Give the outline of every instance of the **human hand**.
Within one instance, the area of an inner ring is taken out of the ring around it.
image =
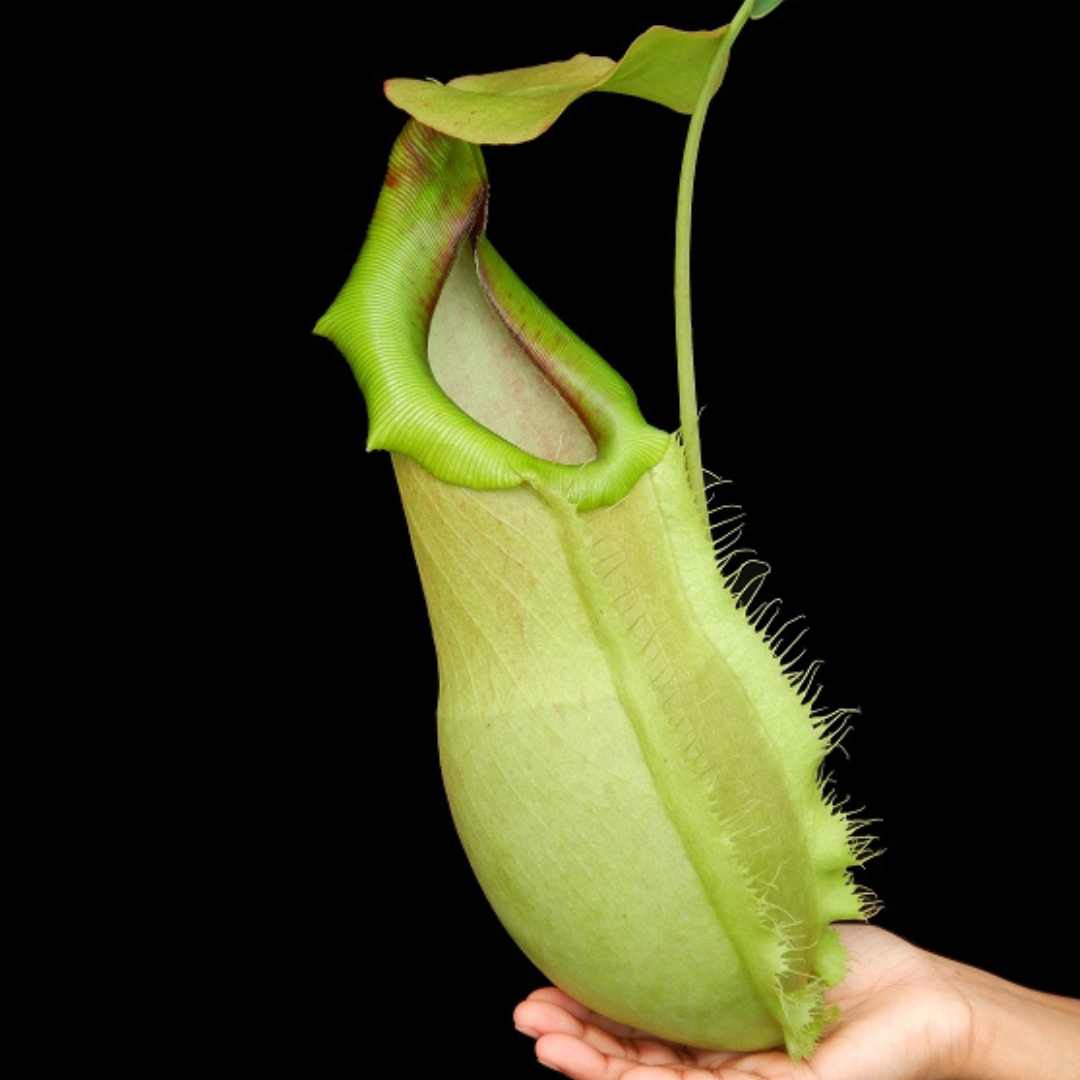
[[[782,1049],[744,1054],[673,1046],[599,1016],[553,987],[537,990],[514,1011],[517,1029],[535,1038],[537,1059],[574,1080],[845,1080],[1001,1080],[1058,1078],[1069,1061],[1080,1062],[1080,1002],[1024,989],[992,975],[927,952],[878,927],[845,923],[837,927],[850,957],[847,977],[826,996],[840,1011],[839,1020],[829,1027],[809,1060],[795,1064]]]

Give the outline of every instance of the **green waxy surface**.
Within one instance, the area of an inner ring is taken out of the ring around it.
[[[667,455],[616,505],[582,513],[557,494],[530,487],[488,494],[441,483],[403,456],[395,464],[435,636],[440,675],[439,738],[446,786],[455,822],[475,872],[500,919],[536,965],[565,990],[608,1016],[689,1045],[749,1050],[785,1042],[794,1054],[807,1053],[822,1023],[822,991],[844,966],[830,921],[861,917],[861,902],[850,881],[849,823],[823,801],[816,773],[828,745],[794,681],[724,587],[690,495],[677,442],[672,439]]]

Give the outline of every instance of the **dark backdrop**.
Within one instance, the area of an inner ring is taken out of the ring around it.
[[[435,659],[388,458],[365,452],[366,411],[344,360],[310,329],[340,287],[360,245],[402,116],[382,98],[381,80],[398,75],[440,78],[567,58],[579,51],[616,57],[653,22],[694,30],[727,22],[736,4],[595,5],[380,7],[312,0],[300,7],[209,5],[150,35],[135,64],[118,67],[118,109],[131,119],[118,189],[144,252],[130,288],[146,293],[137,313],[120,296],[124,417],[118,468],[133,479],[124,550],[131,556],[138,609],[129,672],[140,719],[124,736],[153,810],[133,823],[148,861],[133,892],[149,921],[145,955],[183,1004],[163,1011],[168,1053],[201,1056],[222,1033],[227,1065],[275,1064],[302,1075],[416,1075],[450,1066],[476,1077],[547,1077],[511,1024],[512,1005],[542,980],[504,935],[472,878],[448,818],[435,757]],[[1045,71],[1000,20],[939,16],[895,0],[850,6],[792,0],[742,35],[705,131],[694,220],[696,343],[706,462],[748,513],[746,541],[774,566],[767,589],[808,620],[807,655],[823,659],[824,702],[861,710],[832,769],[850,804],[874,818],[883,853],[860,876],[884,902],[880,923],[926,946],[1044,989],[1080,993],[1066,873],[1074,842],[1073,568],[1071,400],[1060,381],[1071,329],[1040,247],[1058,235],[1054,145],[1037,122]],[[547,304],[629,378],[653,423],[676,425],[671,299],[672,228],[684,118],[636,100],[597,95],[580,102],[538,143],[489,151],[492,241]]]

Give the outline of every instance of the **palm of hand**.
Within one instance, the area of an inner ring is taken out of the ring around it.
[[[960,1057],[969,1037],[970,1011],[942,965],[948,963],[877,927],[845,924],[838,927],[850,957],[848,977],[829,994],[829,1001],[840,1008],[840,1020],[830,1028],[809,1060],[796,1064],[782,1051],[741,1054],[674,1046],[596,1015],[554,987],[535,991],[514,1013],[517,1028],[537,1038],[537,1059],[575,1080],[741,1080],[754,1076],[769,1080],[905,1080],[947,1072]]]

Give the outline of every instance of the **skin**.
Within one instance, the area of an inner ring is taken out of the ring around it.
[[[536,1039],[537,1060],[575,1080],[854,1080],[1060,1080],[1080,1064],[1080,1001],[1027,989],[989,973],[925,951],[878,927],[845,923],[838,928],[850,957],[849,975],[827,997],[840,1011],[840,1018],[825,1034],[811,1058],[795,1064],[781,1051],[740,1054],[692,1049],[665,1043],[600,1017],[553,987],[538,990],[517,1006],[513,1017],[518,1030]]]

